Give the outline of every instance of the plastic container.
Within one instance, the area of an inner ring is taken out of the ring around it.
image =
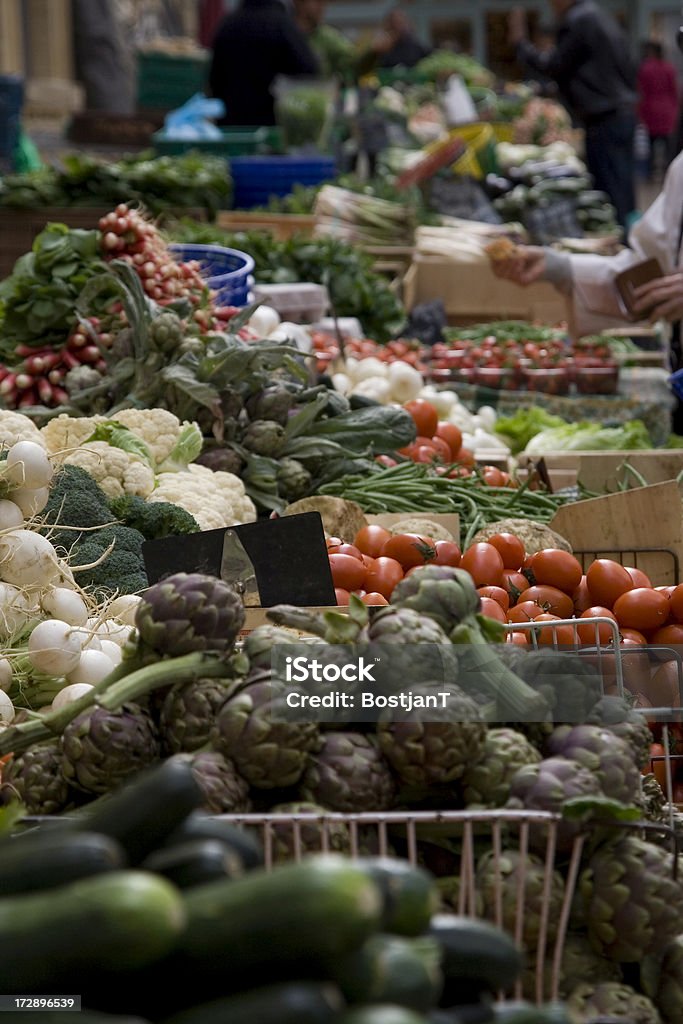
[[[254,156],[231,159],[231,171],[234,187],[234,207],[238,209],[250,209],[256,206],[267,205],[271,196],[283,197],[291,193],[295,185],[314,186],[333,179],[336,174],[335,162],[333,158],[322,156],[300,157],[278,156]]]
[[[137,56],[137,107],[171,110],[179,107],[195,94],[204,90],[209,68],[209,51],[204,54],[190,55],[175,55],[158,52],[139,52]]]
[[[549,395],[565,395],[569,393],[570,385],[570,373],[568,367],[537,368],[529,367],[524,370],[524,380],[528,390]]]
[[[612,395],[617,393],[618,388],[619,368],[617,364],[597,367],[576,366],[576,386],[579,393],[597,395]]]
[[[232,157],[280,152],[283,148],[282,133],[278,127],[263,126],[261,127],[233,127],[221,128],[221,138],[210,138],[184,139],[167,137],[162,130],[153,134],[152,140],[155,151],[158,155],[179,155],[190,150],[205,152],[218,156]]]
[[[329,297],[326,287],[317,284],[305,283],[257,285],[253,288],[254,299],[275,308],[284,321],[303,324],[314,324],[325,316],[329,306]]]
[[[474,372],[474,381],[478,386],[498,390],[514,390],[518,389],[520,376],[518,368],[514,367],[475,367]]]
[[[24,94],[24,85],[22,76],[12,75],[0,75],[0,158],[11,159],[19,140],[20,126],[20,118]]]
[[[216,300],[219,305],[246,306],[250,300],[250,287],[255,264],[253,258],[247,254],[237,250],[217,246],[194,244],[171,244],[169,248],[179,262],[197,261],[200,265],[201,272],[211,290],[217,293]]]

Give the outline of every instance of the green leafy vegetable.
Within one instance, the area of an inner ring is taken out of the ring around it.
[[[541,406],[533,406],[520,410],[510,417],[500,417],[496,422],[495,431],[509,443],[513,454],[517,454],[525,449],[531,440],[542,431],[551,428],[558,428],[566,425],[566,421],[560,417],[549,414]]]
[[[528,454],[539,454],[552,451],[632,450],[653,448],[653,443],[643,422],[638,419],[617,427],[603,427],[600,423],[582,422],[554,427],[540,431],[527,445],[524,451]]]

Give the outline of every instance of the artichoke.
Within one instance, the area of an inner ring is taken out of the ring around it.
[[[324,834],[327,836],[326,851],[347,855],[351,848],[348,826],[341,821],[331,821],[324,827],[318,822],[304,822],[299,827],[299,845],[295,841],[295,832],[293,820],[271,824],[271,833],[273,845],[273,860],[278,861],[291,860],[305,855],[322,853],[325,849]],[[326,809],[314,803],[302,801],[277,805],[271,808],[270,814],[286,815],[291,819],[298,815],[308,815],[315,814],[321,817],[329,813]]]
[[[621,1019],[627,1024],[661,1024],[661,1019],[655,1006],[648,997],[637,992],[628,985],[614,982],[604,982],[596,985],[588,983],[579,985],[571,994],[567,1003],[568,1012],[575,1024],[590,1024],[595,1019],[602,1017]]]
[[[633,751],[629,744],[610,731],[594,725],[566,726],[557,727],[547,742],[547,752],[553,757],[563,757],[575,761],[593,772],[598,780],[603,794],[608,798],[630,805],[639,800],[641,790],[640,773],[633,759]]]
[[[650,747],[653,739],[651,731],[647,722],[643,715],[632,709],[625,700],[616,696],[605,696],[596,703],[586,719],[587,724],[600,725],[622,739],[629,743],[636,759],[636,763],[640,769],[644,769],[648,764],[650,759]]]
[[[265,624],[256,628],[249,633],[244,642],[243,651],[246,655],[252,670],[259,668],[267,669],[271,668],[272,649],[277,645],[290,645],[297,642],[297,637],[288,629],[269,624]]]
[[[369,642],[383,644],[433,644],[450,646],[449,638],[437,622],[412,609],[392,605],[381,609],[373,616],[367,628],[361,636]]]
[[[596,985],[602,982],[618,982],[622,980],[620,966],[598,955],[592,948],[586,935],[582,933],[569,933],[564,943],[559,984],[559,993],[562,998],[567,998],[580,984],[587,983]],[[549,984],[552,970],[551,963],[546,963]],[[529,987],[528,991],[532,992],[533,988]]]
[[[563,805],[568,800],[580,797],[601,796],[600,783],[590,770],[568,759],[556,757],[544,760],[537,764],[528,765],[518,770],[512,778],[510,786],[510,797],[507,803],[507,808],[538,810],[555,813],[561,813]],[[568,852],[579,830],[579,825],[568,822],[560,822],[557,833],[557,848],[562,852]],[[540,831],[531,827],[530,840],[534,846],[545,849],[546,843],[545,829]]]
[[[284,458],[279,460],[276,475],[279,493],[286,501],[291,502],[301,499],[311,493],[313,481],[311,474],[301,462],[292,458]]]
[[[683,1019],[683,934],[674,939],[672,943],[667,946],[661,958],[654,966],[654,972],[651,984],[647,978],[647,972],[641,979],[645,992],[653,999],[665,1024],[680,1024]]]
[[[247,400],[244,406],[251,421],[273,421],[283,427],[287,424],[290,411],[294,405],[295,399],[293,394],[285,387],[275,384],[253,394]]]
[[[512,936],[518,936],[518,926],[521,926],[521,936],[523,944],[529,952],[535,952],[541,932],[541,918],[543,906],[547,903],[546,941],[554,940],[563,903],[565,888],[562,876],[556,870],[551,873],[550,884],[546,895],[546,867],[544,861],[532,855],[522,856],[518,851],[504,851],[497,859],[492,852],[484,855],[477,866],[477,888],[481,896],[483,917],[497,924],[497,908],[500,902],[502,913],[501,926]],[[520,905],[520,885],[523,893]]]
[[[409,786],[427,786],[451,782],[461,777],[469,763],[481,758],[486,736],[486,728],[476,703],[456,686],[425,683],[411,688],[412,698],[448,694],[447,707],[384,710],[379,718],[378,733],[380,749],[400,779]]]
[[[488,729],[480,758],[466,766],[461,782],[466,806],[495,807],[503,807],[509,797],[511,781],[517,770],[527,765],[540,763],[541,755],[523,734],[510,728]]]
[[[641,778],[641,796],[640,805],[643,809],[645,816],[649,821],[656,822],[662,822],[666,820],[667,802],[667,798],[660,784],[653,773],[649,773]]]
[[[325,735],[322,748],[319,753],[311,755],[300,785],[300,795],[305,800],[317,803],[332,811],[354,813],[387,811],[393,806],[395,798],[395,785],[389,767],[380,752],[374,738],[351,732],[336,732]]]
[[[273,420],[259,420],[251,423],[246,427],[241,436],[241,443],[244,448],[258,455],[277,458],[283,448],[285,440],[285,428]]]
[[[184,339],[183,323],[178,315],[168,309],[154,318],[150,324],[148,333],[151,344],[160,352],[172,354],[178,350]]]
[[[318,749],[320,745],[319,729],[314,722],[292,721],[286,705],[286,696],[293,688],[266,670],[257,670],[250,673],[243,685],[237,688],[219,710],[212,736],[212,743],[215,749],[234,762],[240,774],[256,789],[269,789],[293,786],[299,781],[306,766],[308,754]]]
[[[683,887],[673,876],[673,858],[669,852],[647,841],[628,835],[600,847],[592,857],[579,882],[579,891],[589,937],[594,949],[608,959],[622,963],[640,962],[646,955],[659,953],[679,934],[683,910]]]
[[[199,464],[204,466],[215,472],[225,472],[240,476],[244,465],[244,461],[236,451],[231,447],[225,446],[226,447],[213,448],[201,454],[195,461]]]
[[[62,771],[62,758],[59,740],[51,740],[29,748],[23,753],[16,755],[3,770],[0,791],[0,801],[4,804],[19,800],[29,815],[48,815],[57,814],[66,809],[72,795],[67,781]]]
[[[241,598],[231,586],[219,579],[200,574],[178,573],[161,581],[145,591],[136,611],[135,623],[142,642],[158,654],[173,657],[195,652],[210,652],[223,653],[231,650],[244,622],[245,613]]]
[[[203,794],[201,809],[210,814],[238,814],[249,813],[252,809],[252,803],[249,796],[249,785],[238,773],[233,763],[218,753],[210,751],[202,751],[192,754],[177,754],[178,759],[190,765],[193,775]]]
[[[162,704],[159,719],[160,735],[164,751],[170,754],[195,751],[206,746],[209,742],[218,712],[225,702],[235,684],[212,678],[201,678],[172,688],[167,694]]]
[[[437,622],[412,609],[389,606],[379,610],[359,636],[359,643],[367,643],[365,650],[368,660],[376,660],[375,677],[383,693],[393,694],[404,687],[406,678],[416,683],[426,680],[456,683],[458,676],[458,662],[457,651]]]
[[[105,793],[117,787],[129,776],[151,765],[159,758],[159,745],[157,733],[151,717],[136,704],[130,703],[113,712],[97,706],[80,714],[67,725],[62,736],[62,770],[67,781],[75,787],[89,793]]]
[[[552,712],[554,723],[583,723],[598,701],[601,693],[601,682],[598,670],[584,658],[572,653],[544,648],[529,651],[513,645],[505,645],[500,656],[512,671],[544,698]]]
[[[436,621],[446,632],[450,632],[459,622],[470,617],[480,610],[481,602],[471,576],[463,570],[445,566],[426,566],[418,572],[410,574],[398,583],[392,594],[392,604],[411,609]]]

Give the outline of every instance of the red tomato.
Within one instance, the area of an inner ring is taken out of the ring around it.
[[[617,599],[627,592],[633,589],[633,582],[631,576],[624,567],[609,559],[597,559],[591,563],[586,574],[586,581],[593,603],[612,609]]]
[[[510,602],[509,596],[507,592],[504,588],[495,586],[486,586],[478,588],[478,592],[481,597],[494,600],[502,609],[505,613],[509,610]]]
[[[346,543],[339,543],[341,544],[330,546],[328,543],[328,552],[331,554],[343,554],[348,555],[360,561],[362,557],[360,550],[354,545]]]
[[[666,623],[669,615],[669,600],[662,594],[647,588],[634,588],[620,596],[615,602],[613,607],[614,613],[620,626],[642,630],[656,629]]]
[[[391,536],[390,531],[379,525],[375,524],[371,524],[362,528],[356,535],[354,542],[355,546],[360,550],[362,554],[370,556],[374,558],[378,557],[384,544]]]
[[[377,592],[372,592],[368,593],[365,593],[362,598],[363,603],[370,606],[383,605],[389,605],[387,599],[381,594]]]
[[[512,631],[507,634],[505,642],[520,646],[529,646],[529,639],[526,631]]]
[[[669,585],[670,586],[658,586],[654,588],[657,591],[663,593],[670,598],[677,587]]]
[[[400,563],[404,570],[412,567],[424,565],[433,561],[436,556],[435,542],[430,538],[411,533],[392,535],[382,547],[381,556],[395,559]]]
[[[585,576],[582,576],[581,582],[572,594],[572,598],[575,614],[579,615],[588,608],[592,606],[593,602],[590,594]]]
[[[535,585],[527,589],[524,593],[524,601],[533,601],[546,611],[563,619],[572,618],[574,609],[572,599],[564,592],[555,587],[546,585]]]
[[[605,645],[614,640],[614,633],[611,627],[606,623],[594,624],[586,623],[577,625],[577,633],[582,643],[590,646]],[[580,618],[607,618],[616,622],[615,616],[609,609],[599,606],[593,606],[582,612]]]
[[[539,645],[545,645],[570,646],[575,644],[576,640],[573,627],[568,625],[556,626],[548,625],[537,631],[537,640]],[[560,621],[559,617],[553,615],[548,613],[544,613],[534,619],[534,623],[551,623]]]
[[[670,610],[672,619],[677,622],[683,623],[683,584],[678,584],[670,596]]]
[[[476,460],[473,452],[467,448],[461,447],[456,456],[455,461],[460,465],[469,468],[473,468],[476,464]]]
[[[529,587],[529,581],[523,574],[517,571],[508,569],[504,569],[502,574],[503,578],[503,586],[507,591],[510,597],[511,604],[515,604],[520,597]]]
[[[491,598],[485,596],[481,598],[481,613],[489,618],[494,619],[502,623],[506,623],[506,615],[499,603]]]
[[[652,583],[649,577],[640,569],[631,567],[624,567],[631,577],[632,579],[634,588],[652,588]]]
[[[335,597],[337,606],[348,606],[349,604],[350,594],[348,590],[340,588],[335,588]]]
[[[446,441],[437,435],[431,438],[431,444],[435,448],[437,456],[445,463],[453,462],[451,450]]]
[[[411,415],[415,423],[418,435],[431,438],[435,435],[438,425],[438,415],[437,411],[433,405],[425,400],[421,399],[416,399],[406,403],[403,408]]]
[[[543,609],[538,605],[533,602],[527,601],[523,601],[518,604],[509,610],[508,615],[508,621],[514,623],[523,623],[535,620],[537,616],[543,613]]]
[[[548,585],[559,589],[569,595],[573,594],[580,583],[583,574],[581,564],[574,556],[567,552],[559,549],[544,549],[534,554],[531,558],[529,566],[538,584]]]
[[[412,460],[418,463],[433,463],[441,460],[441,456],[430,440],[428,444],[422,443],[416,443],[410,456]]]
[[[373,592],[379,593],[389,600],[395,587],[403,577],[403,569],[400,563],[393,558],[380,556],[375,563],[367,572],[365,583],[365,587],[368,593]]]
[[[365,554],[361,554],[361,560],[366,567],[366,568],[370,568],[375,564],[376,558],[370,556]]]
[[[626,628],[620,628],[620,634],[622,645],[626,643],[641,646],[646,646],[647,642],[646,637],[638,630]]]
[[[470,574],[476,586],[483,586],[487,585],[500,586],[502,582],[503,560],[496,548],[487,543],[478,543],[470,546],[464,553],[459,566]]]
[[[444,440],[448,446],[451,454],[451,460],[455,461],[458,453],[462,446],[462,432],[456,425],[448,422],[439,422],[434,436],[438,437]]]
[[[683,647],[683,625],[675,623],[673,624],[665,625],[654,632],[651,637],[652,644],[677,647]]]
[[[361,561],[346,554],[332,554],[328,556],[335,588],[339,588],[350,591],[362,588],[368,571]]]
[[[504,487],[509,480],[509,476],[496,467],[492,466],[484,466],[481,471],[485,484],[492,487]]]
[[[651,678],[647,691],[647,695],[654,707],[681,707],[681,681],[679,677],[679,661],[671,660],[662,664]]]
[[[339,547],[343,542],[341,538],[335,537],[326,537],[326,543],[328,550]]]
[[[455,542],[449,541],[437,541],[435,544],[436,556],[432,564],[459,567],[461,562],[461,551],[459,547]]]
[[[390,468],[395,466],[398,464],[397,461],[389,456],[383,454],[375,456],[375,461],[386,468]]]

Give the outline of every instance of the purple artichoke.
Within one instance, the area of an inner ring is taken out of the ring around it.
[[[136,613],[136,625],[143,643],[160,655],[174,657],[196,652],[208,652],[223,653],[231,650],[244,622],[245,613],[241,598],[231,586],[221,580],[206,575],[178,573],[150,587],[144,594]]]

